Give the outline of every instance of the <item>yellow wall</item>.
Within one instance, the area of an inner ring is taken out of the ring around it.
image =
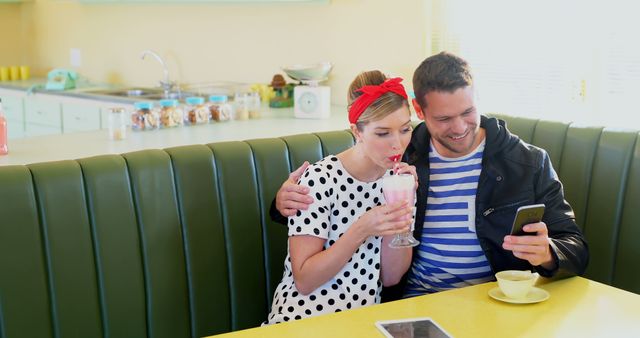
[[[134,85],[154,86],[161,77],[161,67],[152,59],[140,60],[140,52],[145,49],[153,49],[165,57],[174,79],[187,83],[219,81],[269,82],[273,74],[280,71],[279,67],[288,64],[330,61],[335,64],[330,81],[334,103],[344,103],[348,84],[359,71],[376,68],[405,78],[410,82],[412,71],[425,56],[426,44],[424,0],[332,0],[328,3],[294,4],[214,4],[82,4],[75,0],[36,0],[33,4],[23,4],[23,22],[1,25],[21,25],[32,46],[21,46],[22,53],[10,57],[22,57],[31,62],[35,73],[43,74],[53,67],[69,67],[69,48],[80,48],[82,56],[82,66],[76,70],[91,80]],[[3,5],[1,11],[19,11],[13,6]],[[2,28],[0,39],[10,35]]]
[[[29,17],[28,5],[11,3],[0,4],[0,66],[7,66],[27,64],[32,63],[31,55],[33,46],[31,33],[33,32],[31,23]]]

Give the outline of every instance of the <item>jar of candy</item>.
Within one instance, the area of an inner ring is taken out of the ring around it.
[[[159,126],[159,118],[158,113],[154,111],[152,102],[135,102],[134,105],[134,110],[131,115],[131,124],[132,130],[136,131],[140,131],[153,129],[157,129]]]
[[[183,124],[183,112],[179,104],[178,100],[170,99],[160,100],[160,107],[161,105],[160,114],[160,126],[163,128],[168,128],[180,126]]]
[[[260,94],[257,92],[250,92],[246,98],[247,102],[246,102],[248,109],[248,114],[249,118],[254,119],[259,118],[260,116],[261,101]]]
[[[204,98],[200,97],[187,97],[185,101],[186,101],[185,112],[185,118],[184,120],[185,124],[190,125],[208,123],[210,118],[210,112],[207,106],[205,105]]]
[[[245,120],[249,118],[249,113],[250,99],[249,93],[243,92],[237,92],[235,95],[234,105],[235,103],[235,113],[232,119],[239,120]]]
[[[110,140],[122,140],[126,138],[126,129],[125,108],[117,107],[119,108],[109,108],[108,121],[108,131]]]
[[[232,106],[227,102],[227,95],[211,95],[209,98],[209,108],[211,120],[216,121],[226,121],[230,120],[233,112]]]

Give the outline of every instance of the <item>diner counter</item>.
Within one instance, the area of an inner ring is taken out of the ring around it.
[[[536,304],[511,304],[492,299],[487,292],[498,285],[494,282],[387,303],[291,322],[233,332],[220,336],[230,338],[253,337],[384,337],[375,326],[376,321],[394,320],[406,318],[429,317],[454,337],[624,337],[637,336],[640,319],[640,295],[619,289],[580,277],[575,277],[538,286],[549,292],[549,299]]]
[[[342,106],[332,106],[331,118],[325,119],[298,119],[294,117],[293,108],[270,109],[264,106],[259,119],[219,122],[213,122],[209,124],[139,132],[132,132],[129,128],[126,140],[109,141],[107,130],[103,130],[8,140],[9,154],[4,156],[0,156],[0,165],[25,164],[40,162],[80,158],[104,154],[117,154],[146,149],[157,149],[194,144],[205,144],[215,142],[275,137],[303,133],[329,131],[343,129],[347,129],[349,125],[347,118],[346,108]]]

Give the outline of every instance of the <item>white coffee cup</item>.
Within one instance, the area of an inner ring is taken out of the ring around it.
[[[514,299],[521,299],[525,298],[534,285],[539,275],[530,271],[510,270],[505,270],[495,274],[500,290],[508,297]]]

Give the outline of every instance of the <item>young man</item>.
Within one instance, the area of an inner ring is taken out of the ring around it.
[[[383,291],[383,299],[390,300],[492,281],[494,272],[511,269],[533,269],[546,277],[560,277],[581,274],[585,271],[589,256],[586,242],[575,222],[573,210],[564,199],[562,187],[545,151],[524,142],[507,130],[503,121],[479,115],[475,105],[473,77],[466,61],[450,53],[443,52],[425,59],[414,73],[413,84],[416,97],[413,103],[419,118],[424,121],[413,131],[411,142],[404,155],[404,160],[417,168],[419,180],[416,216],[414,236],[422,243],[415,248],[411,267],[399,285]],[[272,217],[276,219],[293,214],[298,209],[305,209],[313,200],[306,192],[306,187],[295,185],[301,170],[299,169],[283,184],[272,207]],[[544,204],[546,208],[542,222],[529,224],[524,227],[525,236],[509,236],[517,207],[531,204]]]

